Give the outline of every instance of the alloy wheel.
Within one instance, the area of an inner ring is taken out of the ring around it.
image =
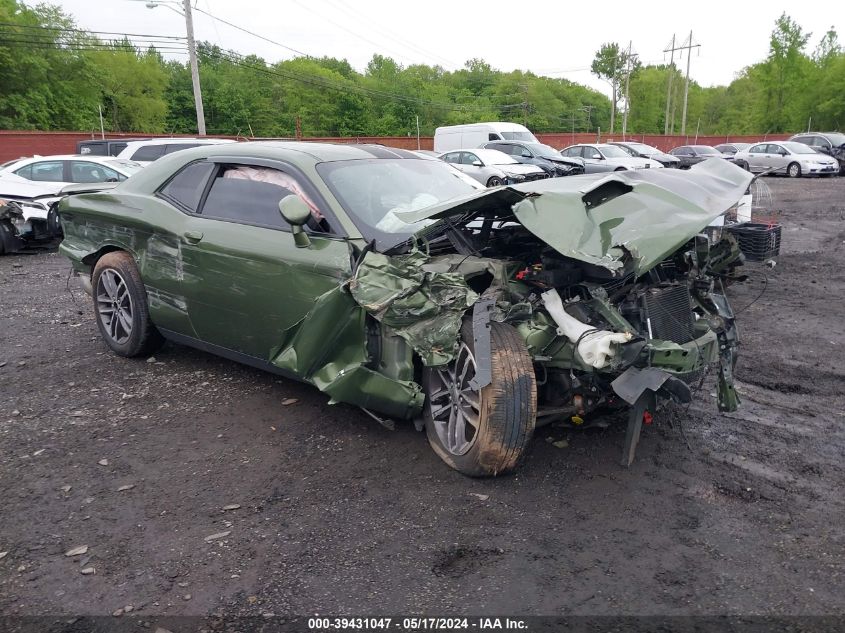
[[[98,315],[105,331],[116,344],[123,344],[129,339],[132,333],[133,313],[132,299],[126,282],[118,272],[111,268],[104,269],[99,277],[96,290]]]
[[[469,382],[475,377],[476,364],[473,354],[466,344],[462,343],[455,360],[445,367],[432,369],[429,390],[431,417],[436,432],[445,449],[453,455],[463,455],[472,447],[477,437],[479,428],[481,400],[479,391],[472,388]]]

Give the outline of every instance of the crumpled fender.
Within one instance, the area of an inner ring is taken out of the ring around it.
[[[271,363],[308,381],[330,396],[330,403],[343,402],[377,410],[393,417],[404,419],[416,418],[422,410],[424,396],[418,383],[392,379],[366,366],[370,359],[366,343],[365,312],[341,285],[318,297],[312,309],[303,319],[285,333],[284,342],[271,356]]]

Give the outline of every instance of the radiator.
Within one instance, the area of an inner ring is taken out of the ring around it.
[[[643,303],[644,313],[650,328],[650,334],[652,338],[671,341],[681,344],[691,341],[694,337],[693,317],[689,290],[686,285],[674,285],[676,286],[649,289],[643,296]]]

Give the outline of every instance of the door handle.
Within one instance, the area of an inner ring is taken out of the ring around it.
[[[203,233],[198,231],[186,231],[183,235],[186,241],[190,243],[195,244],[201,241],[203,237]]]

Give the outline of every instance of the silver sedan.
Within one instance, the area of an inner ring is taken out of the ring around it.
[[[771,171],[778,173],[785,173],[791,177],[799,177],[803,175],[823,175],[828,176],[838,173],[839,167],[837,160],[821,153],[810,147],[801,143],[788,141],[758,143],[735,154],[734,160],[737,165],[756,173]]]
[[[564,157],[581,158],[585,161],[585,173],[596,173],[648,168],[663,168],[662,164],[655,160],[644,158],[633,157],[619,147],[609,144],[598,143],[596,144],[578,144],[567,147],[560,152]]]
[[[440,158],[479,182],[489,187],[497,186],[505,184],[512,184],[545,178],[547,174],[538,166],[527,164],[521,164],[510,156],[497,150],[483,148],[479,149],[453,151],[442,154]]]

